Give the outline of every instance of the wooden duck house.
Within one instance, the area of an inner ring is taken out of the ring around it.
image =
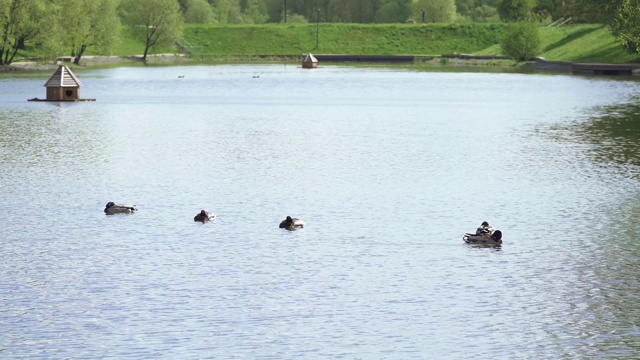
[[[317,66],[318,60],[310,53],[304,56],[302,63],[303,68],[317,68]]]
[[[80,81],[70,69],[65,65],[61,65],[45,84],[46,90],[46,99],[37,99],[39,98],[30,99],[30,101],[95,101],[95,99],[81,99],[80,96],[79,90],[82,85]]]

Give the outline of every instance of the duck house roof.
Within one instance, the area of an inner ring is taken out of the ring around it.
[[[46,87],[78,87],[82,86],[80,81],[66,65],[61,65],[51,77],[44,85]]]
[[[315,63],[319,61],[310,53],[309,53],[305,55],[303,59],[303,62],[311,62]]]

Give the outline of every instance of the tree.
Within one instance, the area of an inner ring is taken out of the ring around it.
[[[412,13],[416,14],[420,14],[420,9],[424,9],[426,12],[426,18],[427,22],[442,22],[444,23],[453,22],[456,16],[456,9],[454,0],[419,0],[412,3]]]
[[[177,0],[125,0],[123,6],[123,11],[125,12],[124,21],[128,26],[133,36],[146,44],[142,60],[145,62],[150,49],[160,46],[173,44],[182,36],[183,26],[183,20]]]
[[[391,0],[381,5],[381,6],[376,12],[373,20],[377,23],[404,23],[408,18],[411,12],[407,5],[405,1],[399,1]]]
[[[258,24],[265,23],[269,17],[265,14],[266,12],[266,7],[257,0],[247,0],[246,6],[243,10],[245,21],[243,22],[248,23]]]
[[[22,48],[27,40],[42,40],[46,39],[42,31],[48,27],[51,23],[52,18],[47,15],[47,3],[41,0],[0,0],[0,64],[8,65],[12,62],[19,49]]]
[[[471,15],[472,11],[476,7],[475,0],[455,0],[455,2],[456,8],[458,13],[463,16],[467,16]]]
[[[498,14],[496,8],[488,5],[482,5],[472,10],[471,16],[472,20],[476,22],[485,22],[492,19],[498,19]]]
[[[238,24],[242,23],[242,14],[240,4],[238,0],[212,0],[212,6],[214,10],[215,18],[216,22],[220,24]]]
[[[537,3],[533,9],[533,11],[537,16],[541,20],[545,19],[549,17],[553,20],[561,19],[564,16],[563,1],[559,0],[537,0]]]
[[[511,57],[518,62],[525,61],[538,55],[540,51],[542,42],[540,30],[535,23],[527,22],[521,22],[513,25],[502,40],[501,45],[503,54]]]
[[[119,38],[120,21],[117,12],[117,8],[119,4],[119,0],[56,0],[55,2],[58,6],[57,19],[58,17],[58,28],[65,30],[58,32],[65,50],[71,49],[71,53],[74,58],[73,62],[78,65],[86,49],[90,46],[95,47],[103,53],[108,53],[117,42]]]
[[[507,22],[514,22],[529,21],[531,18],[532,11],[535,5],[534,0],[503,0],[499,5],[497,10],[501,20]]]
[[[184,14],[185,22],[190,23],[196,23],[205,24],[213,22],[214,16],[213,11],[209,3],[205,0],[189,0],[185,2],[185,7]]]
[[[624,48],[631,53],[640,53],[640,0],[622,0],[622,2],[619,6],[612,25],[612,31],[621,41]]]

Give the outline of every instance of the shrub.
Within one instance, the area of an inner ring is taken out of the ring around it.
[[[511,57],[518,62],[526,61],[528,59],[537,56],[540,52],[542,40],[540,30],[536,24],[528,22],[515,23],[507,32],[501,43],[502,51],[503,54]]]

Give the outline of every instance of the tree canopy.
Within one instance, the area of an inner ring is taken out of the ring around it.
[[[141,41],[145,44],[142,60],[146,61],[150,49],[157,46],[171,44],[178,40],[182,34],[182,30],[183,18],[177,0],[124,0],[122,6],[124,17],[124,21],[128,26],[133,36]]]

